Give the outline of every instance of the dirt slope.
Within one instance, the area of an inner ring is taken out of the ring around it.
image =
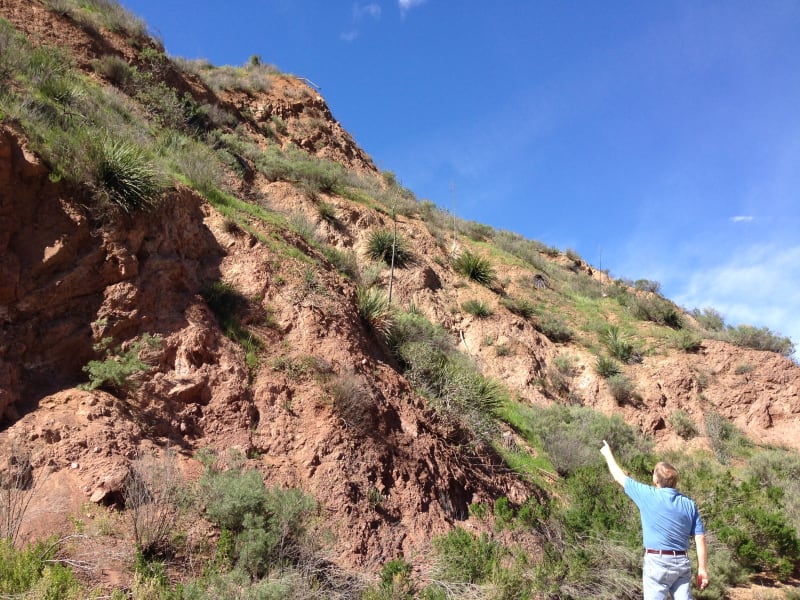
[[[0,133],[0,412],[5,420],[0,436],[5,453],[14,443],[31,448],[36,469],[51,474],[34,511],[49,516],[32,522],[25,535],[72,527],[67,518],[90,502],[118,504],[129,460],[154,448],[175,448],[189,477],[200,472],[192,453],[201,448],[238,449],[274,484],[301,487],[314,495],[338,529],[337,560],[344,565],[375,565],[398,555],[422,551],[432,536],[467,518],[468,504],[504,495],[519,503],[535,492],[506,469],[496,454],[481,445],[460,444],[462,433],[441,421],[398,372],[397,366],[357,314],[354,284],[296,234],[252,220],[252,229],[301,250],[312,261],[289,257],[251,233],[229,228],[225,218],[199,195],[185,187],[171,189],[155,214],[97,221],[84,207],[86,190],[52,182],[42,161],[27,149],[24,135],[14,125],[2,124]],[[413,246],[417,261],[396,273],[394,292],[399,306],[414,306],[450,332],[453,342],[521,399],[540,406],[553,401],[540,384],[556,357],[567,352],[579,361],[575,384],[584,403],[608,413],[617,412],[665,446],[681,443],[666,421],[677,408],[701,422],[711,409],[730,419],[756,441],[800,448],[800,367],[783,357],[706,340],[696,355],[668,350],[646,357],[629,371],[640,395],[637,401],[619,406],[593,368],[594,355],[580,345],[553,343],[529,321],[498,305],[498,292],[467,282],[450,269],[448,249],[417,216],[399,216],[398,230]],[[195,76],[174,69],[167,78],[199,100],[215,103],[234,114],[258,146],[268,143],[262,128],[278,117],[286,127],[276,134],[283,147],[293,145],[381,183],[372,161],[336,121],[320,95],[307,84],[289,76],[276,77],[268,91],[213,92]],[[362,265],[369,232],[392,225],[387,213],[331,193],[314,198],[287,182],[269,182],[252,168],[238,184],[242,197],[257,194],[284,215],[301,214],[315,222],[320,200],[336,208],[339,225],[318,222],[317,234],[326,244],[355,252]],[[0,1],[0,14],[37,41],[64,46],[89,73],[92,60],[109,53],[136,59],[127,41],[112,32],[93,33],[70,19],[47,11],[38,3]],[[148,332],[160,335],[163,343],[150,357],[155,371],[135,394],[125,398],[75,388],[87,379],[81,368],[96,355],[92,345],[108,335],[121,343]],[[265,342],[258,369],[249,369],[243,348],[226,337],[200,293],[206,285],[222,279],[248,299],[247,324]],[[515,297],[532,274],[526,267],[501,265],[507,280],[502,293]],[[485,320],[469,316],[458,307],[474,297],[491,303],[495,312]],[[334,405],[331,382],[350,384],[357,405],[343,409]],[[511,354],[498,354],[497,345],[513,347]]]

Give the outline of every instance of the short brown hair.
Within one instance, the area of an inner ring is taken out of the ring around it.
[[[678,480],[678,472],[672,464],[665,462],[660,462],[655,465],[653,473],[656,481],[659,486],[665,488],[676,488]]]

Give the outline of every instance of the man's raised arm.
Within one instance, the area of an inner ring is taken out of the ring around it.
[[[600,451],[607,463],[610,472],[615,481],[619,483],[621,486],[625,486],[625,480],[627,476],[617,463],[607,442],[603,439],[603,446]]]

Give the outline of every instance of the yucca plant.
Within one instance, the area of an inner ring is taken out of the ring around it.
[[[464,302],[461,306],[464,311],[477,317],[482,318],[489,317],[492,313],[491,307],[485,302],[475,299],[471,299]]]
[[[487,287],[491,285],[496,279],[496,273],[489,260],[481,256],[466,250],[453,260],[453,267],[455,271],[467,278]]]
[[[411,261],[412,255],[403,237],[399,235],[395,238],[394,234],[388,230],[376,230],[370,234],[367,246],[367,255],[373,260],[381,260],[391,265],[392,260],[393,244],[394,246],[394,267],[402,267]]]
[[[376,331],[387,338],[390,336],[394,320],[394,314],[390,305],[387,297],[383,292],[376,288],[369,288],[359,287],[357,290],[357,303],[360,316]]]
[[[608,325],[602,333],[601,337],[608,350],[611,355],[624,363],[631,363],[634,357],[634,346],[620,330],[618,326],[614,325]]]
[[[601,354],[597,359],[595,369],[598,375],[605,378],[613,377],[621,372],[619,365],[613,358]]]
[[[153,208],[161,188],[156,169],[141,148],[125,141],[107,141],[101,148],[96,170],[96,182],[108,199],[127,213]]]

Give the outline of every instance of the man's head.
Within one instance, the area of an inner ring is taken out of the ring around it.
[[[670,463],[664,462],[660,462],[655,465],[653,473],[653,482],[657,487],[664,488],[676,488],[678,480],[678,472]]]

